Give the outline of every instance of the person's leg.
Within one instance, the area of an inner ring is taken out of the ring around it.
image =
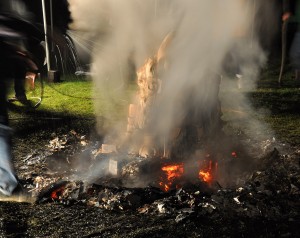
[[[6,82],[5,78],[2,77],[3,73],[1,71],[1,65],[0,66],[0,89],[1,87],[0,94],[0,124],[7,125],[8,125],[7,107],[6,98]],[[0,65],[1,63],[1,61],[0,59]],[[0,48],[1,50],[1,46]]]
[[[4,124],[0,124],[0,193],[4,194],[5,195],[10,196],[18,184],[18,182],[15,175],[11,157],[11,144],[10,140],[11,140],[12,129]]]
[[[26,68],[23,62],[21,62],[18,58],[14,63],[14,83],[15,95],[18,100],[22,101],[26,101],[27,99],[25,89],[25,88]]]
[[[291,63],[295,71],[296,80],[300,80],[300,31],[298,31],[295,35],[293,41],[290,51],[290,55]]]
[[[0,193],[10,196],[18,184],[12,164],[11,151],[11,139],[12,129],[8,125],[7,103],[6,98],[6,89],[8,74],[7,70],[9,66],[7,54],[5,54],[5,47],[0,41],[0,53],[1,51],[0,60],[0,119]]]
[[[298,69],[296,69],[295,72],[295,79],[299,81],[300,81],[300,70]]]

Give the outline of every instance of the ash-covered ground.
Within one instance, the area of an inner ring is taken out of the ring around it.
[[[252,143],[251,148],[261,148],[266,152],[252,159],[251,171],[241,173],[241,177],[228,187],[216,181],[209,186],[202,182],[188,183],[179,188],[164,192],[154,186],[128,188],[119,179],[106,177],[91,180],[87,183],[88,178],[83,177],[85,173],[95,167],[99,158],[94,154],[101,145],[101,139],[86,131],[72,128],[72,124],[69,128],[58,128],[54,126],[42,127],[37,131],[24,134],[21,129],[15,134],[13,151],[16,169],[21,183],[29,196],[25,200],[0,202],[0,237],[162,237],[297,237],[299,224],[300,168],[299,163],[300,149],[281,144],[271,140],[262,142],[258,144]],[[75,164],[87,165],[79,168]]]

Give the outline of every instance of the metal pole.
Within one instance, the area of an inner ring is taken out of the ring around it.
[[[51,23],[50,21],[51,27],[51,43],[52,41],[51,48],[51,52],[55,51],[54,50],[53,35],[54,30],[53,27],[53,5],[52,0],[50,0],[50,19]]]
[[[42,5],[43,17],[44,29],[45,39],[46,55],[47,67],[49,73],[51,67],[50,66],[49,48],[48,43],[47,25],[46,12],[45,4],[45,0],[42,0]]]

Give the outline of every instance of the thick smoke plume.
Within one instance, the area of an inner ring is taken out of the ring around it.
[[[186,106],[182,102],[193,93],[194,97],[191,101],[192,105],[188,107],[209,113],[216,96],[208,82],[218,77],[222,78],[221,86],[225,89],[225,97],[221,96],[222,101],[228,110],[239,109],[251,115],[251,109],[242,92],[245,87],[253,88],[261,67],[265,61],[265,56],[260,47],[256,34],[254,19],[257,22],[256,12],[261,9],[260,1],[226,0],[123,0],[69,0],[73,22],[72,28],[86,32],[94,42],[92,57],[93,61],[92,72],[94,76],[94,81],[96,97],[104,97],[111,103],[104,105],[100,102],[96,102],[96,111],[106,111],[105,118],[117,125],[114,120],[115,116],[112,112],[127,110],[130,101],[125,98],[128,82],[136,79],[133,72],[141,66],[147,58],[155,55],[161,43],[167,34],[173,33],[174,37],[166,50],[165,66],[162,74],[159,76],[163,83],[162,91],[159,97],[159,107],[153,111],[154,122],[151,130],[156,138],[162,138],[180,123],[187,113]],[[248,131],[261,130],[261,125],[253,119],[248,126],[255,128]],[[99,128],[104,129],[106,122],[103,118],[99,117]],[[109,132],[120,134],[124,133],[115,128],[109,128]],[[242,75],[239,86],[235,74]],[[126,124],[126,115],[123,119]]]

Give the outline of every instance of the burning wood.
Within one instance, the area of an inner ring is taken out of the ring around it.
[[[200,161],[200,167],[199,174],[199,178],[205,182],[210,183],[214,180],[217,179],[213,177],[217,174],[217,162],[213,162],[212,160],[206,161],[208,160],[202,160],[204,161]]]
[[[36,201],[38,203],[44,202],[50,199],[52,200],[56,200],[60,198],[61,195],[65,189],[65,187],[68,183],[68,181],[58,181],[58,182],[50,184],[48,187],[44,187],[40,193],[38,195]]]
[[[183,176],[184,172],[184,165],[185,164],[182,163],[178,164],[164,165],[161,169],[165,174],[165,176],[162,176],[161,179],[163,181],[159,182],[159,184],[162,189],[163,190],[167,192],[168,191],[174,186],[174,183],[178,189],[179,184],[176,185],[176,180],[180,179]]]
[[[108,168],[109,167],[108,169],[110,174],[112,174],[114,176],[120,175],[119,174],[120,167],[118,161],[114,160],[115,159],[111,159],[109,160],[109,164]]]
[[[102,144],[101,151],[101,153],[106,154],[113,153],[117,151],[116,146],[117,145],[106,144]]]
[[[136,131],[142,131],[144,135],[138,152],[140,156],[145,157],[153,157],[159,155],[158,146],[154,141],[154,139],[151,133],[151,129],[150,127],[152,118],[153,108],[156,107],[157,101],[157,97],[160,93],[162,89],[162,82],[159,76],[159,68],[163,68],[164,62],[166,55],[166,50],[171,41],[175,34],[171,33],[166,36],[161,45],[156,55],[150,58],[146,59],[144,65],[139,68],[136,73],[137,75],[137,84],[139,89],[135,104],[130,104],[129,108],[129,112],[127,129],[127,133],[131,134]]]
[[[176,37],[174,33],[170,33],[163,41],[157,53],[153,57],[146,59],[145,64],[136,71],[137,77],[138,92],[135,104],[130,104],[129,108],[127,128],[127,134],[133,137],[138,134],[140,139],[136,142],[138,148],[136,152],[139,156],[151,158],[156,157],[167,157],[173,160],[187,160],[194,151],[199,148],[204,146],[208,141],[217,135],[220,131],[222,123],[220,118],[221,116],[220,104],[218,98],[220,78],[217,76],[208,75],[209,79],[203,86],[207,87],[212,94],[215,102],[210,102],[211,107],[209,110],[202,108],[197,108],[193,101],[197,96],[197,90],[192,89],[188,98],[181,97],[180,103],[185,105],[183,115],[185,115],[180,124],[173,128],[169,135],[165,135],[164,142],[156,140],[152,132],[154,112],[155,108],[159,107],[159,95],[164,92],[164,82],[160,78],[162,73],[167,70],[168,59],[167,50],[171,43],[174,37]]]

